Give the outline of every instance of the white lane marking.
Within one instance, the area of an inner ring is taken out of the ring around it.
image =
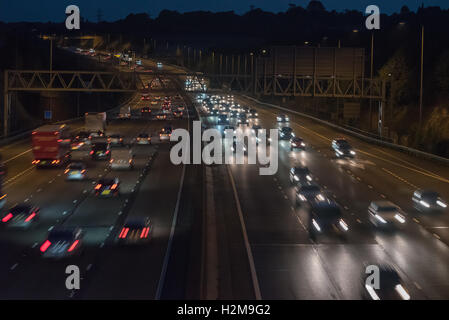
[[[18,263],[15,263],[10,269],[11,271],[15,269],[18,265]]]
[[[160,300],[162,292],[163,286],[165,282],[166,272],[167,274],[168,263],[170,256],[175,230],[176,225],[177,221],[181,196],[184,181],[186,166],[184,163],[182,170],[180,183],[177,198],[176,204],[174,212],[169,239],[166,252],[164,258],[162,269],[158,284],[156,293],[155,300]]]
[[[2,162],[6,164],[7,163],[23,155],[32,151],[32,149],[29,149],[25,151],[16,155],[16,156],[10,158]]]
[[[8,185],[9,184],[23,175],[27,173],[33,169],[34,169],[34,166],[32,166],[27,169],[23,171],[15,176],[11,178],[6,181],[5,180],[4,186]]]
[[[235,184],[230,167],[226,165],[232,188],[233,188],[234,196],[241,225],[243,235],[249,263],[254,290],[255,292],[256,300],[260,300],[262,299],[258,280],[252,251],[249,242],[245,224],[241,207],[237,191]]]

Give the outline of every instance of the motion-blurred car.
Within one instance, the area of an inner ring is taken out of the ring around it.
[[[238,118],[239,114],[239,112],[234,110],[230,112],[229,117],[232,118]]]
[[[277,116],[277,122],[282,123],[289,122],[289,117],[284,114],[281,114]]]
[[[362,275],[363,295],[366,298],[374,300],[410,300],[410,295],[407,291],[398,273],[393,266],[386,265],[379,265],[379,287],[375,288],[371,283],[367,283],[367,278],[371,275],[364,272]]]
[[[149,134],[145,133],[141,133],[137,136],[136,140],[137,144],[144,145],[152,144],[151,143],[151,138]]]
[[[375,226],[379,228],[393,228],[406,222],[405,216],[401,214],[399,209],[396,205],[389,201],[374,201],[370,203],[368,209],[369,221]]]
[[[39,220],[39,216],[40,208],[26,204],[21,204],[13,207],[8,210],[4,215],[1,220],[2,226],[10,228],[26,229],[32,227]]]
[[[159,120],[165,120],[167,119],[167,115],[163,113],[160,113],[156,115],[156,119]]]
[[[332,141],[332,148],[335,152],[337,158],[354,158],[356,154],[352,147],[347,141],[346,139],[342,138],[337,138]]]
[[[152,110],[151,109],[150,107],[142,107],[141,110],[141,115],[143,116],[147,116],[151,115]]]
[[[292,137],[290,141],[290,147],[291,151],[298,150],[305,150],[306,146],[302,138],[296,137]]]
[[[229,119],[227,115],[225,114],[221,114],[218,116],[217,123],[219,125],[228,125],[229,123]]]
[[[301,184],[303,185],[298,185],[296,188],[296,204],[299,205],[306,202],[315,200],[324,201],[325,197],[323,196],[321,188],[318,185],[314,184]]]
[[[71,162],[66,168],[64,172],[66,176],[66,180],[82,180],[86,178],[87,169],[85,164],[81,162]]]
[[[117,238],[117,243],[120,244],[133,245],[144,244],[149,242],[151,238],[152,226],[150,218],[146,217],[131,217],[126,220]]]
[[[249,118],[257,119],[258,117],[258,113],[256,109],[250,109],[249,112]]]
[[[312,175],[307,167],[301,166],[298,166],[291,168],[289,176],[290,180],[292,184],[305,183],[309,183],[313,181],[313,179]]]
[[[93,160],[97,160],[108,159],[110,158],[110,144],[106,142],[95,142],[93,143],[92,144],[92,149],[90,153],[91,156]]]
[[[173,113],[174,118],[182,118],[183,116],[183,111],[177,110],[175,110],[171,113]]]
[[[296,136],[295,135],[293,132],[293,129],[289,127],[283,127],[279,132],[279,138],[282,140],[289,140]]]
[[[313,235],[320,234],[326,232],[330,232],[334,231],[343,235],[349,231],[349,227],[342,217],[342,213],[338,205],[333,201],[329,199],[320,200],[311,201],[309,210],[310,218],[310,224],[309,231],[311,231]]]
[[[170,139],[172,132],[172,127],[170,126],[166,126],[160,131],[159,136],[159,137],[161,141],[165,141],[170,140]]]
[[[97,183],[94,188],[95,194],[97,196],[105,197],[118,196],[119,194],[120,182],[118,178],[101,178]]]
[[[247,117],[245,113],[240,113],[237,119],[237,123],[240,125],[245,125],[249,124],[249,119],[248,121]]]
[[[444,201],[442,199],[438,193],[430,190],[416,190],[413,195],[412,199],[414,203],[415,208],[421,211],[439,211],[443,210],[447,208],[447,203]]]
[[[117,134],[113,134],[108,137],[108,142],[109,142],[111,146],[122,146],[123,144],[123,137],[121,135]]]
[[[59,259],[67,258],[80,255],[82,252],[82,247],[83,231],[79,228],[55,227],[48,234],[47,238],[40,247],[40,252],[44,258]]]

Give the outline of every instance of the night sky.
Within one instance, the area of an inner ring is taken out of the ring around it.
[[[248,11],[251,5],[267,11],[277,12],[287,10],[289,2],[305,7],[310,0],[75,0],[0,0],[0,21],[7,22],[30,21],[39,21],[43,22],[50,21],[60,22],[65,20],[65,6],[72,4],[80,6],[81,16],[91,21],[97,21],[98,8],[102,10],[103,20],[112,21],[126,17],[130,13],[140,13],[145,12],[155,19],[162,9],[176,10],[181,12],[201,10],[215,11],[227,11],[232,10],[240,14]],[[426,6],[439,6],[445,9],[449,8],[449,0],[376,0],[321,0],[328,10],[334,9],[340,11],[347,9],[355,9],[361,11],[369,4],[377,4],[384,13],[398,12],[403,5],[407,5],[411,10],[415,10],[423,1]]]

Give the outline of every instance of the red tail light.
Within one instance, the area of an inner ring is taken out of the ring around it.
[[[102,185],[100,184],[98,184],[95,186],[95,190],[99,190],[100,189]]]
[[[79,240],[75,240],[73,244],[69,247],[68,252],[70,252],[74,250],[78,244],[79,242]]]
[[[69,171],[69,169],[66,169],[64,172],[66,175]]]
[[[146,238],[148,237],[149,229],[151,228],[147,227],[145,228],[143,228],[141,233],[140,238]]]
[[[28,216],[25,220],[25,222],[28,222],[32,220],[36,215],[36,214],[34,211],[32,214]]]
[[[42,245],[40,248],[41,253],[42,252],[45,252],[49,247],[51,244],[52,243],[48,240],[46,240]]]
[[[112,189],[116,189],[117,188],[117,184],[113,184],[111,188]]]
[[[93,149],[92,152],[91,150],[89,154],[92,155],[94,153]]]
[[[119,236],[119,238],[123,238],[122,239],[126,238],[127,234],[129,230],[129,228],[123,228]]]
[[[106,150],[106,154],[109,154],[110,153],[109,149],[107,152]]]
[[[13,214],[12,213],[8,213],[8,215],[6,215],[6,216],[2,218],[2,222],[6,223],[8,221],[13,217]]]

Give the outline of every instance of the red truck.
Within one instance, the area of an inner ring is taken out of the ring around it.
[[[70,159],[70,142],[71,142],[69,129],[67,125],[63,124],[64,125],[46,125],[36,129],[32,133],[32,147],[34,158],[33,162],[37,167],[60,166]]]

